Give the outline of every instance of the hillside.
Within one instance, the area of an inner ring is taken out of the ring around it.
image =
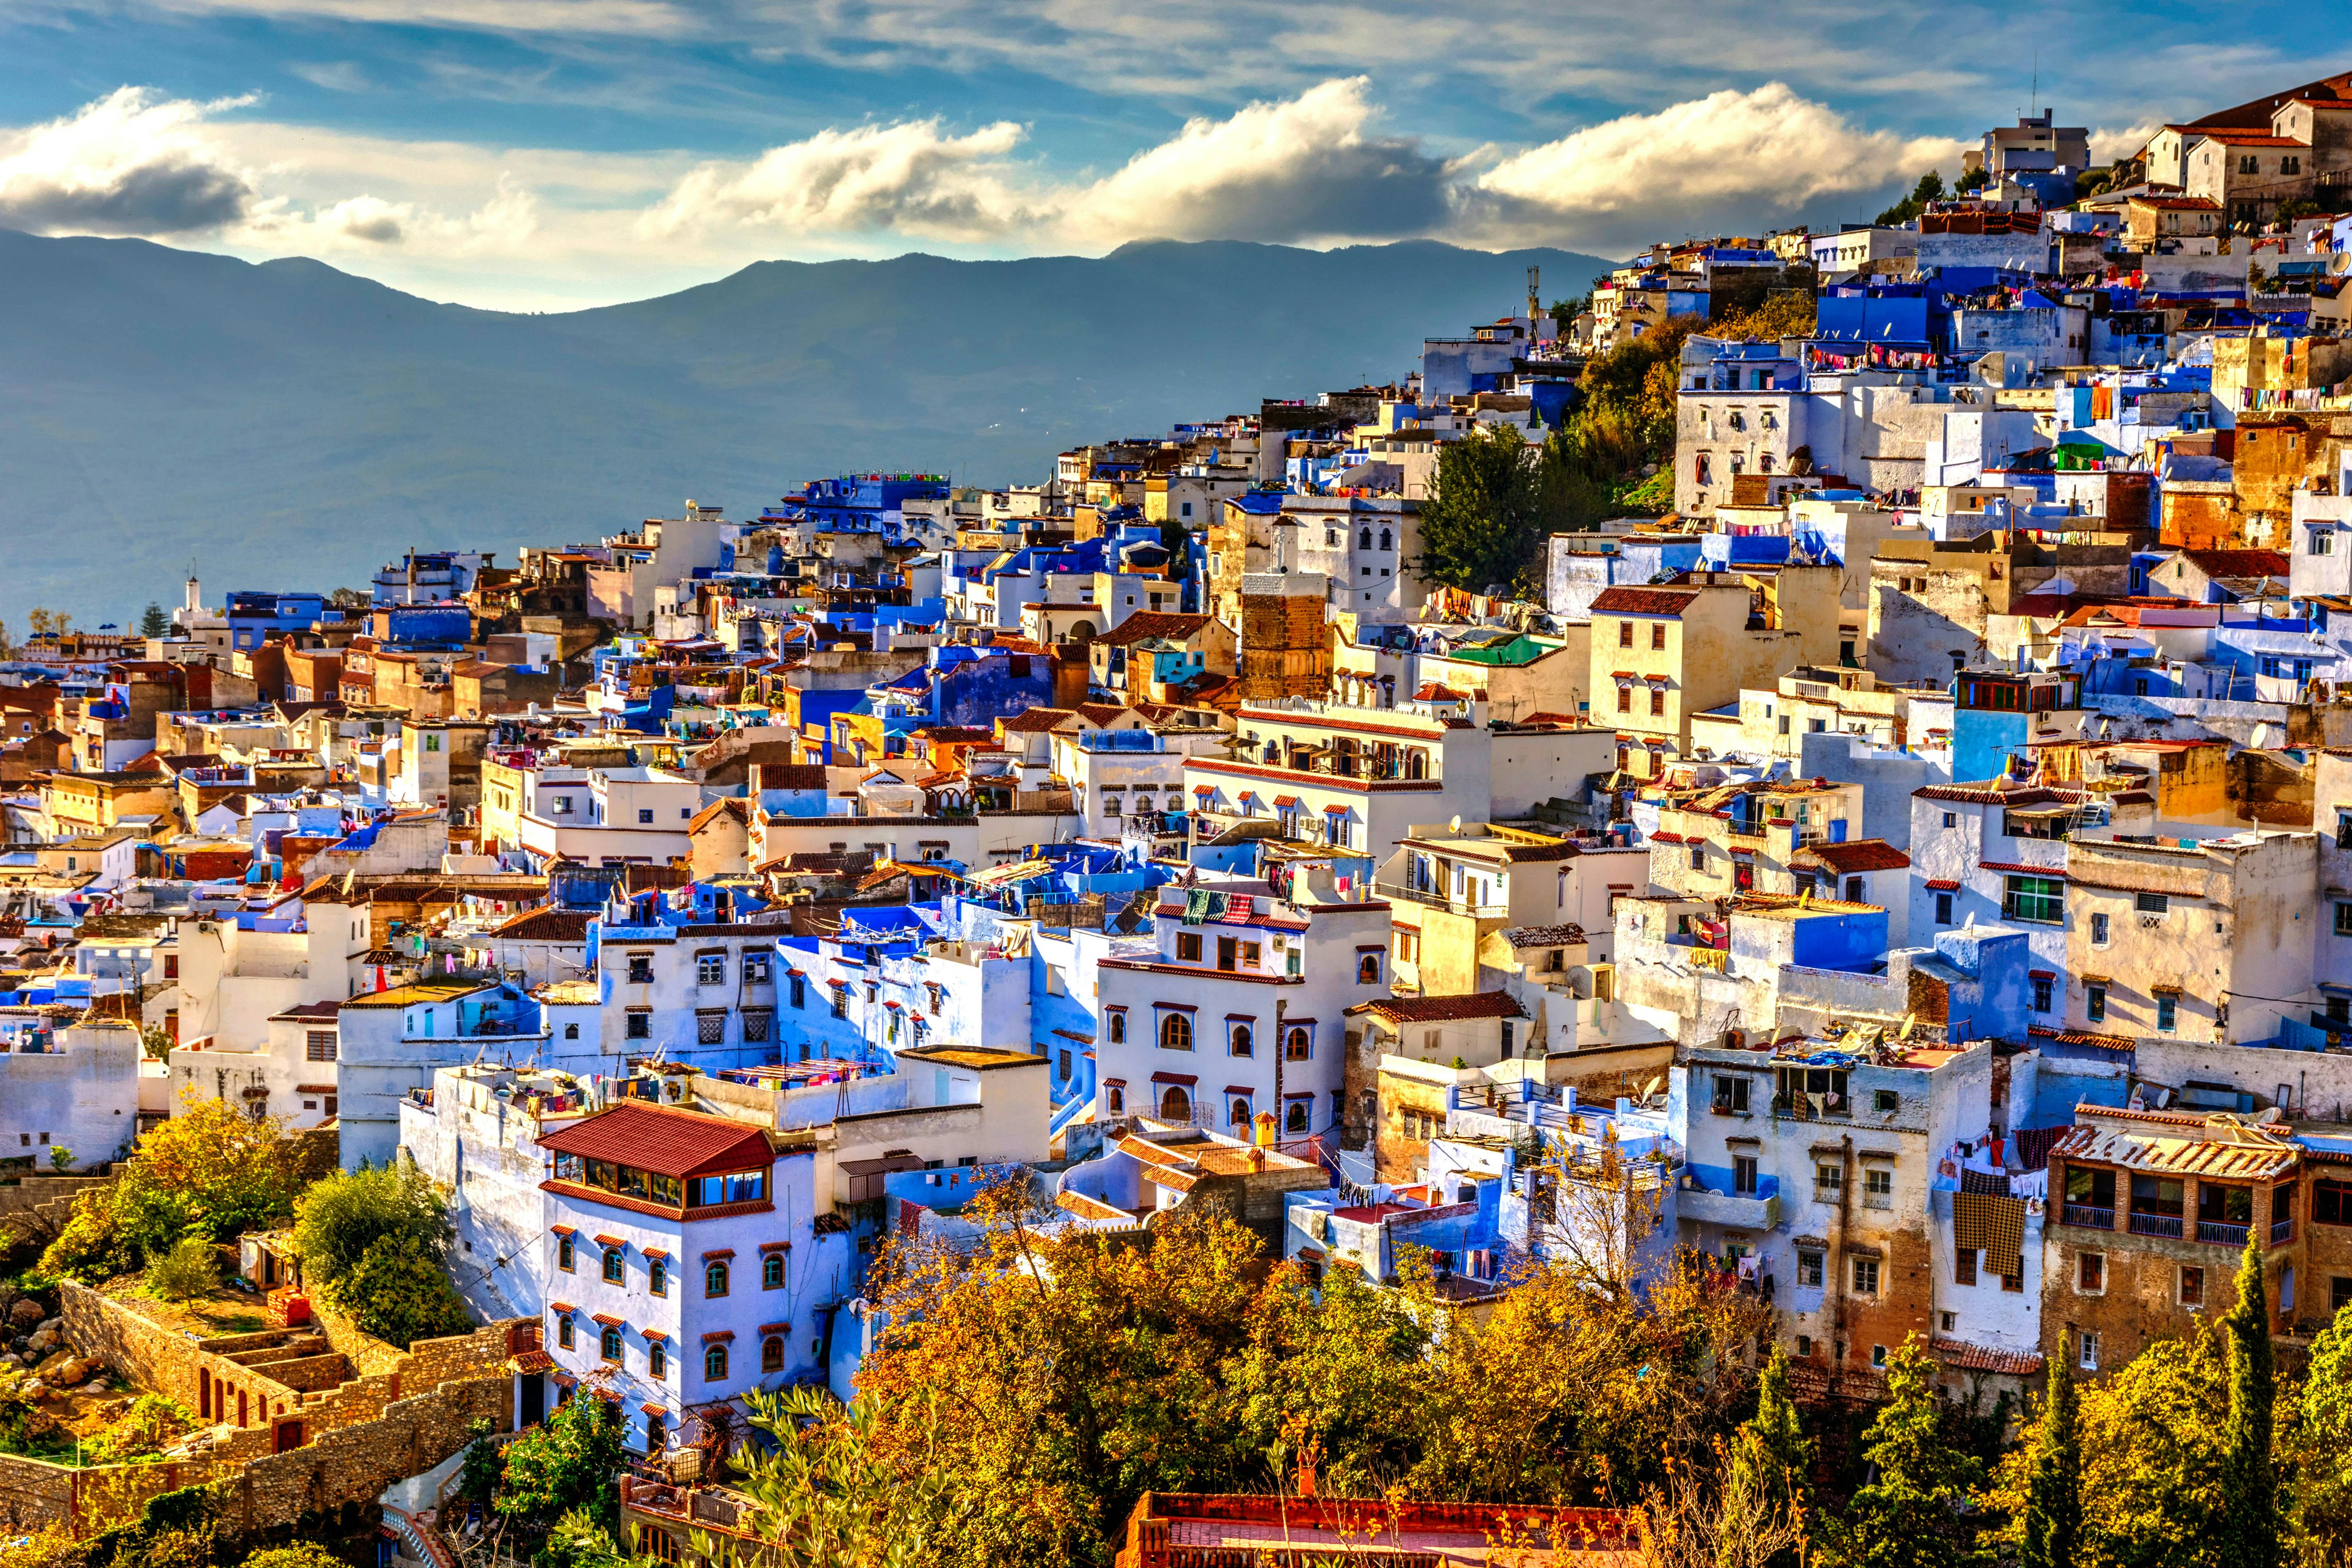
[[[0,234],[0,617],[19,633],[32,605],[74,613],[80,625],[126,619],[151,597],[171,603],[192,556],[213,599],[227,588],[352,584],[404,547],[553,542],[614,530],[694,498],[744,516],[808,477],[864,467],[944,469],[978,483],[1037,479],[1063,447],[1410,370],[1421,339],[1502,315],[1522,296],[1526,265],[1541,264],[1553,295],[1579,289],[1608,262],[1553,250],[1489,254],[1423,242],[1321,252],[1242,243],[1130,245],[1108,256],[967,263],[913,254],[885,261],[767,262],[674,295],[581,312],[530,317],[432,303],[307,259],[249,263],[141,242]]]

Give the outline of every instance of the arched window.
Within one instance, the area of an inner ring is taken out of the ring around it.
[[[1358,966],[1358,984],[1376,984],[1379,981],[1379,958],[1377,954],[1367,953],[1360,957]]]
[[[761,1370],[763,1373],[780,1373],[784,1369],[785,1356],[784,1342],[781,1336],[772,1335],[763,1340],[761,1349]]]
[[[579,1025],[575,1022],[566,1024],[563,1037],[568,1040],[577,1040],[580,1037]]]
[[[625,1259],[622,1250],[618,1247],[608,1247],[603,1251],[602,1276],[605,1281],[618,1283],[625,1282]]]
[[[706,1296],[715,1298],[728,1296],[730,1284],[729,1265],[724,1259],[710,1261],[706,1267]]]
[[[1123,1012],[1114,1012],[1108,1015],[1108,1038],[1112,1044],[1124,1043],[1126,1039],[1126,1019]]]
[[[1252,1120],[1249,1100],[1235,1097],[1231,1102],[1229,1111],[1229,1122],[1234,1129],[1247,1129]]]
[[[649,1342],[648,1352],[648,1374],[656,1380],[666,1379],[667,1354],[666,1343],[660,1341]]]
[[[1309,1130],[1308,1102],[1302,1100],[1294,1100],[1287,1105],[1286,1115],[1286,1131],[1292,1133],[1307,1133]]]
[[[1372,534],[1369,526],[1365,526],[1360,531],[1360,548],[1370,550],[1372,546]]]
[[[1409,779],[1418,780],[1426,777],[1426,752],[1417,748],[1406,752],[1404,776]]]
[[[1391,531],[1384,528],[1380,532],[1378,548],[1384,552],[1391,550],[1392,546]]]
[[[1235,1057],[1248,1057],[1254,1055],[1254,1037],[1250,1026],[1246,1024],[1235,1024],[1231,1031],[1230,1047],[1231,1054]]]
[[[726,1343],[721,1342],[707,1346],[704,1355],[706,1381],[721,1382],[728,1377],[728,1352]]]
[[[621,1330],[616,1326],[607,1326],[603,1329],[600,1341],[600,1352],[604,1361],[618,1363],[623,1357],[623,1337]]]
[[[1286,1058],[1292,1061],[1304,1061],[1311,1058],[1311,1037],[1309,1031],[1302,1026],[1293,1026],[1287,1033],[1286,1042]]]
[[[1190,1121],[1192,1110],[1189,1093],[1182,1086],[1171,1085],[1162,1092],[1159,1114],[1161,1120],[1171,1121]]]
[[[1179,1013],[1170,1013],[1163,1017],[1160,1032],[1160,1045],[1163,1049],[1188,1051],[1192,1048],[1192,1026],[1189,1015]]]
[[[784,1287],[785,1279],[785,1260],[782,1252],[772,1252],[763,1256],[761,1263],[761,1281],[763,1289],[779,1289]]]
[[[1114,1116],[1124,1115],[1124,1093],[1123,1089],[1114,1086],[1107,1088],[1107,1100],[1108,1113]]]

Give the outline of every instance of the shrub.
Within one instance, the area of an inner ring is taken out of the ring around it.
[[[287,1545],[262,1549],[246,1556],[238,1568],[347,1568],[347,1564],[315,1542],[299,1541]]]
[[[329,1174],[304,1192],[297,1205],[296,1241],[307,1281],[314,1287],[332,1287],[359,1267],[373,1247],[386,1238],[398,1238],[406,1249],[439,1267],[445,1260],[453,1228],[444,1200],[427,1177],[412,1164]]]
[[[53,1145],[50,1151],[50,1162],[54,1170],[60,1173],[68,1171],[73,1167],[75,1157],[72,1149],[62,1145]]]
[[[123,1417],[84,1445],[84,1454],[89,1462],[103,1464],[130,1462],[156,1456],[180,1438],[197,1429],[198,1420],[177,1402],[163,1394],[141,1394]]]
[[[350,1313],[362,1331],[404,1350],[418,1340],[464,1333],[474,1326],[463,1304],[457,1296],[438,1258],[426,1253],[412,1236],[386,1235],[370,1246],[360,1260],[326,1290],[334,1304]]]
[[[213,1293],[220,1285],[219,1257],[213,1244],[191,1236],[179,1241],[170,1251],[151,1260],[144,1272],[144,1285],[149,1294],[162,1300],[181,1301]]]

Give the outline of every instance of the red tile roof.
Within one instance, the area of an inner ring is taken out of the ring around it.
[[[1110,630],[1097,637],[1095,642],[1107,647],[1122,647],[1156,637],[1178,641],[1186,640],[1201,630],[1211,618],[1208,615],[1158,612],[1139,612],[1129,616]]]
[[[489,934],[509,940],[567,944],[584,943],[593,911],[539,908],[520,912],[490,930]]]
[[[1671,590],[1628,586],[1612,586],[1595,597],[1591,605],[1592,613],[1677,616],[1697,599],[1698,592],[1691,590]]]
[[[540,1147],[554,1153],[570,1153],[677,1177],[767,1167],[773,1158],[766,1138],[759,1129],[722,1118],[667,1107],[623,1102],[539,1140]]]
[[[1041,707],[1026,710],[1019,714],[1004,718],[1001,721],[1004,732],[1038,732],[1050,731],[1060,723],[1073,716],[1075,710]]]
[[[1348,1014],[1370,1013],[1395,1023],[1423,1023],[1526,1016],[1517,1001],[1498,992],[1460,995],[1409,998],[1385,998],[1346,1008]]]
[[[1879,838],[1865,838],[1838,843],[1821,843],[1809,846],[1804,853],[1822,861],[1842,875],[1845,874],[1908,868],[1911,863],[1908,856]]]
[[[2277,552],[2261,549],[2211,550],[2189,549],[2179,552],[2210,577],[2287,576],[2292,569],[2287,557]]]
[[[2038,1352],[2006,1351],[1941,1337],[1931,1339],[1931,1353],[1950,1367],[2017,1375],[2031,1375],[2042,1372],[2045,1358]]]

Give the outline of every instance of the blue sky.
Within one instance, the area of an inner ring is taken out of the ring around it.
[[[2352,65],[2302,56],[2309,6],[2063,4],[2038,7],[1801,0],[1770,6],[1665,0],[1638,5],[1500,0],[1457,7],[1375,0],[0,0],[0,225],[39,232],[131,235],[250,258],[303,254],[426,296],[505,309],[562,309],[661,293],[769,258],[1097,253],[1135,237],[1234,237],[1318,245],[1425,237],[1490,247],[1538,243],[1617,255],[1650,239],[1867,216],[1925,167],[1956,170],[1959,144],[2026,106],[2038,60],[2041,96],[2111,154],[2149,129]]]

